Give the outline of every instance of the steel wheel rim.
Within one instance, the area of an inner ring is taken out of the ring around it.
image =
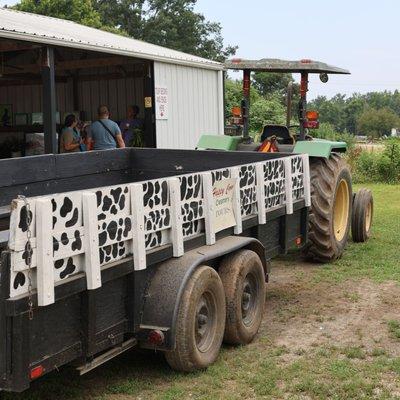
[[[366,222],[366,232],[368,233],[370,229],[372,220],[372,205],[370,201],[366,209],[366,214],[365,218]]]
[[[336,194],[334,207],[333,210],[333,228],[335,237],[338,242],[342,241],[346,233],[349,217],[349,190],[348,185],[345,179],[342,179],[339,183]]]
[[[242,320],[245,326],[250,326],[253,322],[256,314],[257,308],[257,301],[259,294],[259,287],[258,282],[256,278],[253,273],[248,273],[243,283],[243,288],[241,302]]]
[[[211,292],[204,292],[198,302],[195,318],[195,338],[197,349],[201,352],[207,352],[211,346],[213,342],[215,336],[217,324],[216,317],[217,311],[216,300],[214,296]]]

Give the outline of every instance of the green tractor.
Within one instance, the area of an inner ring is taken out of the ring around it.
[[[225,127],[225,135],[204,135],[200,138],[197,149],[298,153],[307,153],[310,158],[311,207],[309,214],[309,223],[308,242],[303,251],[307,258],[321,262],[329,262],[341,257],[348,240],[351,228],[354,242],[365,242],[370,236],[373,211],[373,200],[371,191],[363,188],[353,195],[350,169],[341,154],[347,151],[347,143],[313,138],[310,131],[319,127],[318,112],[307,110],[308,74],[319,74],[320,80],[325,84],[328,80],[328,74],[349,74],[349,71],[311,60],[291,61],[272,59],[251,60],[233,59],[225,63],[226,69],[243,70],[243,98],[240,107],[235,107],[232,111],[231,123]],[[255,142],[249,133],[250,84],[252,71],[283,73],[297,73],[301,74],[300,87],[300,97],[298,107],[298,125],[292,126],[292,100],[293,94],[292,85],[289,84],[287,92],[287,112],[286,125],[265,125],[260,135],[260,140]]]

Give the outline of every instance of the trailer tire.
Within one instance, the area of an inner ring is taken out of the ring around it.
[[[373,198],[371,190],[364,188],[362,188],[355,194],[353,202],[352,227],[352,237],[354,242],[366,242],[369,238],[371,234],[371,230],[373,214]]]
[[[222,261],[218,270],[225,290],[226,310],[226,318],[224,340],[226,343],[237,345],[250,343],[254,338],[258,331],[262,320],[264,308],[266,290],[265,279],[265,275],[262,263],[258,255],[254,252],[250,250],[240,250],[232,254],[226,256]]]
[[[201,266],[194,271],[185,288],[180,303],[176,323],[176,342],[174,350],[165,352],[165,356],[168,363],[174,370],[185,372],[190,372],[199,369],[204,369],[213,363],[218,356],[220,348],[222,343],[225,325],[225,302],[224,289],[220,278],[217,272],[209,266]]]
[[[343,158],[337,154],[332,154],[329,159],[319,158],[310,158],[311,185],[311,206],[309,216],[309,240],[305,250],[307,258],[320,262],[329,262],[341,257],[347,243],[351,224],[352,206],[352,187],[350,170]]]

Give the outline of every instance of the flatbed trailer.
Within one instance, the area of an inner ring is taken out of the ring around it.
[[[308,210],[310,206],[310,180],[308,156],[298,154],[144,149],[128,149],[109,151],[28,157],[21,159],[0,160],[0,245],[1,253],[0,276],[0,386],[2,390],[20,392],[29,388],[30,381],[72,362],[83,374],[135,345],[165,352],[167,360],[172,367],[184,371],[205,367],[215,360],[223,339],[230,343],[246,343],[254,338],[262,318],[270,259],[292,247],[301,248],[307,241]],[[240,290],[233,294],[230,283],[239,278]],[[239,312],[243,320],[233,322],[232,313]],[[241,268],[250,268],[248,274],[240,279]],[[257,281],[257,267],[262,269],[262,281]],[[239,310],[232,309],[231,304],[236,302]],[[197,293],[204,286],[204,293]]]

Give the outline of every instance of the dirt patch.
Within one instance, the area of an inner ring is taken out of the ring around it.
[[[293,267],[287,266],[285,262],[279,261],[274,263],[271,280],[267,287],[267,312],[260,332],[261,336],[267,335],[275,346],[283,346],[295,352],[307,351],[312,348],[324,346],[331,347],[362,347],[367,353],[379,348],[384,349],[387,354],[394,356],[400,356],[400,350],[399,341],[391,337],[387,325],[387,321],[399,318],[398,305],[400,301],[400,286],[393,282],[378,283],[367,280],[350,280],[340,283],[320,282],[316,283],[310,278],[320,266],[298,263]]]

